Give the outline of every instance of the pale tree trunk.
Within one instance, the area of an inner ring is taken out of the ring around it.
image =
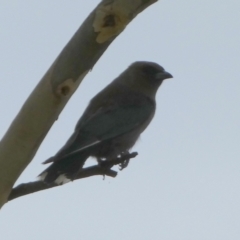
[[[139,13],[158,0],[103,0],[90,14],[57,58],[23,105],[18,114],[10,126],[0,143],[0,209],[6,203],[12,188],[17,179],[33,158],[44,138],[53,124],[57,119],[62,110],[85,76],[94,65],[114,39],[120,34],[131,20]]]

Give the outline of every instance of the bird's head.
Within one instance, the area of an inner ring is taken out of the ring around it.
[[[141,61],[137,61],[130,65],[124,73],[125,77],[121,78],[123,83],[125,84],[132,89],[138,91],[143,92],[144,94],[154,98],[157,91],[163,80],[174,77],[170,74],[171,73],[166,72],[163,67],[162,67],[158,64],[153,62]]]

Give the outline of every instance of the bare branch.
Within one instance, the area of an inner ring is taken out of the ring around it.
[[[102,164],[85,168],[80,171],[77,176],[75,180],[89,177],[99,175],[107,176],[111,177],[115,177],[117,176],[117,172],[110,169],[115,165],[123,164],[127,161],[137,156],[137,152],[132,152],[134,153],[127,154],[121,157],[122,158],[117,158],[110,161],[107,161]],[[36,182],[32,182],[21,184],[16,187],[12,189],[12,191],[9,196],[8,201],[10,201],[16,198],[33,193],[55,187],[61,186],[54,183],[52,184],[45,184],[44,182],[40,181],[34,181]]]

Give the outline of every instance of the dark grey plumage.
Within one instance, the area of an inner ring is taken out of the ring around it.
[[[159,65],[154,62],[136,62],[129,66],[124,72],[105,88],[94,97],[90,102],[84,113],[77,124],[74,132],[67,142],[56,155],[45,161],[44,163],[53,162],[48,168],[39,175],[42,180],[47,183],[55,182],[59,184],[65,183],[67,179],[73,180],[78,172],[82,167],[88,157],[92,156],[98,159],[109,159],[116,158],[118,155],[131,149],[141,134],[151,121],[154,115],[156,106],[155,97],[157,91],[164,79],[172,78],[172,75],[167,72]]]

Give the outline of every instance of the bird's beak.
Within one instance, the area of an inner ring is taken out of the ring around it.
[[[169,73],[165,71],[164,71],[162,72],[161,72],[157,74],[156,73],[156,78],[159,79],[164,79],[173,78],[173,76]]]

